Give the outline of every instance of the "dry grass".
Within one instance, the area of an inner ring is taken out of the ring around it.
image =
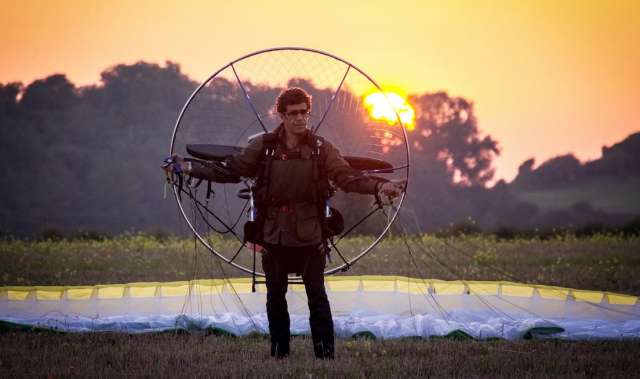
[[[404,340],[382,341],[360,340],[339,340],[337,344],[337,359],[327,362],[314,360],[309,339],[301,337],[292,340],[292,354],[288,359],[277,361],[267,356],[267,339],[260,337],[238,338],[214,336],[172,335],[144,335],[86,334],[72,335],[50,334],[8,333],[0,336],[0,376],[5,377],[195,377],[347,377],[351,378],[372,377],[557,377],[627,377],[640,374],[640,343],[600,342],[509,342],[501,341],[483,342],[440,340]]]

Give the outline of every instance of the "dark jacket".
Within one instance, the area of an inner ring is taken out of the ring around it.
[[[321,214],[317,203],[313,203],[313,194],[316,188],[312,175],[312,154],[314,150],[314,139],[310,130],[303,138],[298,147],[293,150],[288,150],[285,143],[284,130],[282,126],[273,131],[279,138],[276,146],[275,157],[271,164],[268,191],[266,195],[269,204],[266,208],[264,227],[264,241],[268,244],[294,247],[316,245],[322,242]],[[375,194],[379,180],[363,175],[351,168],[332,144],[324,139],[321,147],[328,178],[345,192],[353,192],[365,194]],[[261,163],[264,158],[264,134],[253,139],[249,145],[231,159],[230,167],[237,175],[245,177],[257,177],[262,167]]]

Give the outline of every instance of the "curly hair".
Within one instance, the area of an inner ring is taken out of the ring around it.
[[[276,111],[279,113],[285,113],[288,105],[291,105],[304,103],[307,105],[307,109],[311,110],[312,99],[310,95],[306,91],[301,88],[297,87],[291,87],[281,92],[277,98],[276,103]]]

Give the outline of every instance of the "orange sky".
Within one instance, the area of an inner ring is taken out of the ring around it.
[[[101,71],[110,65],[144,60],[159,63],[170,60],[180,63],[185,73],[199,81],[230,60],[252,51],[276,46],[295,45],[320,49],[343,57],[363,69],[384,86],[401,87],[407,94],[442,90],[474,100],[481,129],[501,142],[502,154],[496,161],[497,176],[512,179],[522,161],[532,156],[539,162],[557,155],[573,151],[582,160],[598,158],[602,144],[609,145],[640,129],[640,0],[526,1],[335,1],[248,2],[226,5],[213,1],[94,1],[88,0],[26,1],[0,0],[0,24],[4,26],[0,38],[0,82],[21,81],[25,83],[58,72],[65,73],[77,85],[97,83]]]

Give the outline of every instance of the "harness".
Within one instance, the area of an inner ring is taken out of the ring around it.
[[[271,206],[279,206],[284,204],[276,204],[269,198],[270,190],[272,165],[274,160],[303,159],[299,153],[290,153],[286,155],[276,156],[276,152],[279,142],[279,136],[274,133],[267,133],[262,136],[263,140],[262,157],[258,171],[256,185],[251,191],[254,195],[254,202],[256,213],[253,218],[245,224],[245,240],[249,242],[258,243],[262,242],[263,236],[263,230],[267,208]],[[334,191],[329,182],[326,164],[327,155],[324,138],[311,134],[310,140],[303,141],[313,148],[311,155],[313,190],[311,194],[311,202],[316,205],[318,214],[321,220],[323,239],[329,238],[340,233],[344,226],[336,227],[336,222],[343,224],[341,216],[337,210],[329,207],[328,202]]]

